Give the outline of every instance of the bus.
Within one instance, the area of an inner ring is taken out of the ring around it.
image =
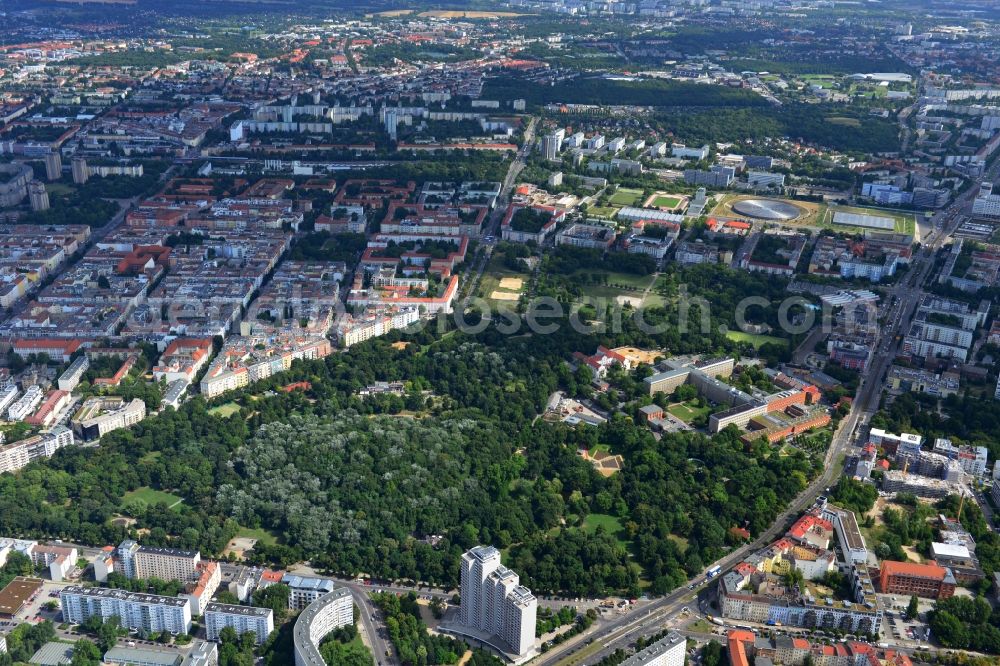
[[[710,568],[709,568],[706,574],[707,580],[712,578],[721,572],[721,567],[718,565],[716,565]]]

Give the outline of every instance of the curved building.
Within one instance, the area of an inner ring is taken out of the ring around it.
[[[353,598],[348,588],[338,588],[309,604],[300,614],[296,621],[293,632],[295,666],[327,666],[318,649],[323,638],[333,630],[353,623]]]
[[[791,220],[800,216],[801,210],[793,204],[773,199],[747,199],[733,203],[732,208],[736,213],[757,219],[780,221]]]

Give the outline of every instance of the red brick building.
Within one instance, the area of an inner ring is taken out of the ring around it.
[[[942,599],[953,596],[956,586],[956,581],[950,569],[934,564],[920,564],[909,562],[883,561],[880,572],[880,586],[883,593],[907,595],[914,595],[925,598]]]

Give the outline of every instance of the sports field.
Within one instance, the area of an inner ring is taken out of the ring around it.
[[[653,202],[654,207],[670,208],[670,209],[674,208],[680,204],[682,198],[671,196],[656,196]]]
[[[609,204],[616,206],[636,206],[642,201],[643,193],[641,190],[628,188],[619,188],[609,199]]]
[[[880,217],[892,218],[895,222],[894,233],[914,234],[916,223],[914,214],[892,209],[850,206],[830,205],[824,217],[822,226],[827,226],[835,230],[848,231],[864,231],[865,227],[855,227],[833,223],[833,217],[835,213],[840,212]],[[877,228],[870,231],[879,231]]]

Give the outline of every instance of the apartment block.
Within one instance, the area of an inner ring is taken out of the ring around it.
[[[197,578],[187,584],[183,593],[179,596],[188,600],[192,616],[204,615],[205,611],[221,582],[221,566],[215,562],[202,562],[198,565]]]
[[[321,666],[325,663],[318,649],[324,637],[332,631],[341,627],[349,625],[353,622],[353,598],[348,588],[337,588],[308,605],[297,617],[293,631],[293,641],[295,660],[295,666]]]
[[[134,541],[127,540],[118,545],[115,559],[122,564],[121,573],[131,579],[159,578],[165,580],[192,581],[198,579],[201,574],[199,568],[201,561],[200,552],[140,545]]]
[[[595,225],[578,223],[573,224],[557,233],[555,239],[556,245],[568,245],[587,248],[606,250],[612,245],[616,236],[614,229],[601,225]]]
[[[75,443],[72,431],[62,426],[55,426],[49,430],[33,436],[5,445],[0,446],[0,473],[7,472],[15,472],[24,467],[34,460],[51,457],[57,450]]]
[[[289,587],[290,591],[289,600],[289,609],[295,611],[303,609],[316,600],[332,592],[335,588],[334,582],[328,579],[309,577],[286,573],[281,578],[281,583]]]
[[[528,589],[520,585],[518,575],[501,564],[499,551],[491,546],[478,546],[463,554],[461,565],[461,598],[459,625],[482,635],[494,637],[487,641],[492,645],[498,645],[502,651],[522,658],[534,650],[537,601]]]
[[[622,666],[684,666],[686,658],[687,640],[677,632],[670,632],[668,635],[634,654],[622,662]]]
[[[117,589],[69,586],[60,591],[60,602],[64,622],[75,624],[83,623],[92,616],[99,616],[105,621],[117,615],[123,628],[137,630],[147,634],[165,632],[172,634],[189,633],[191,628],[191,615],[187,601],[180,598],[129,592]]]
[[[83,355],[73,361],[73,363],[62,374],[58,380],[58,386],[60,390],[70,392],[74,390],[81,380],[89,367],[89,359]]]
[[[273,613],[272,609],[246,606],[240,606],[217,603],[212,603],[207,605],[204,615],[204,623],[208,640],[213,641],[219,641],[221,632],[225,627],[232,627],[239,636],[252,631],[255,635],[257,644],[262,644],[274,629]]]

